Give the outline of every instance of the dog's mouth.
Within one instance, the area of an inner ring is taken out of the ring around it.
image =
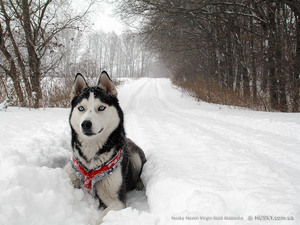
[[[100,133],[104,130],[103,129],[102,127],[99,132],[95,133],[94,133],[90,131],[83,131],[84,135],[88,136],[92,136]]]

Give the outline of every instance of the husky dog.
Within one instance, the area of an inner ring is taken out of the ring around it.
[[[143,189],[143,184],[140,177],[143,166],[146,161],[143,151],[132,141],[125,137],[123,113],[119,105],[117,97],[117,91],[107,73],[103,71],[100,76],[97,86],[92,87],[88,86],[84,78],[81,74],[77,74],[72,88],[71,97],[71,111],[69,121],[71,127],[72,137],[71,141],[73,153],[71,161],[66,165],[65,169],[69,175],[73,184],[77,188],[83,188],[99,200],[100,206],[105,208],[96,224],[100,224],[104,216],[111,210],[119,210],[125,208],[126,204],[126,192],[135,189]]]

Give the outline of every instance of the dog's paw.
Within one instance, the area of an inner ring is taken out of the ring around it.
[[[106,216],[109,211],[117,211],[125,208],[126,207],[125,203],[124,203],[120,201],[116,200],[117,201],[111,202],[111,204],[106,208],[105,208],[104,212],[103,210],[99,218],[96,223],[96,225],[98,225],[102,223],[103,222],[103,218]]]
[[[75,188],[80,188],[80,179],[79,181],[78,177],[74,171],[71,164],[72,163],[68,163],[64,168],[64,169],[69,176],[71,180],[71,181]]]
[[[99,225],[102,224],[103,220],[103,217],[101,215],[100,218],[96,221],[95,225]]]
[[[135,189],[140,191],[144,189],[144,185],[142,181],[140,179],[136,184]]]

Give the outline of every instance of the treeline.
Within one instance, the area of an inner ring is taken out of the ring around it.
[[[88,17],[91,8],[94,4],[95,0],[81,2],[80,9],[76,9],[76,4],[71,1],[49,0],[0,0],[0,103],[5,100],[9,101],[11,105],[31,107],[68,106],[69,102],[69,91],[76,73],[80,72],[86,76],[97,77],[102,70],[107,70],[112,77],[129,77],[147,75],[149,71],[149,67],[151,60],[151,54],[142,47],[137,37],[133,34],[128,32],[119,36],[113,33],[96,32],[91,30],[89,26]]]
[[[224,1],[210,0],[163,0],[159,1],[145,0],[124,0],[119,5],[123,17],[128,20],[140,20],[143,26],[141,33],[147,46],[157,51],[174,76],[174,82],[194,92],[198,98],[209,102],[238,105],[268,110],[299,112],[300,62],[300,0],[264,0],[260,1],[252,0],[228,0]]]
[[[75,74],[79,72],[84,75],[91,85],[96,84],[99,76],[103,70],[107,71],[116,84],[121,83],[115,78],[148,76],[151,69],[151,65],[153,60],[153,54],[145,49],[136,35],[128,31],[128,32],[118,35],[113,32],[108,33],[101,31],[90,33],[84,33],[80,31],[74,30],[72,31],[64,31],[59,35],[60,43],[64,46],[65,52],[58,58],[60,59],[55,68],[48,72],[48,76],[43,79],[41,83],[43,94],[40,107],[69,107],[69,96],[74,79]]]
[[[153,54],[145,48],[143,44],[141,44],[137,35],[129,31],[128,31],[118,36],[115,32],[107,33],[100,31],[90,34],[85,38],[81,49],[77,49],[77,52],[71,53],[80,58],[74,61],[78,61],[73,69],[74,70],[80,71],[87,76],[95,76],[95,74],[100,74],[103,69],[107,70],[112,78],[127,77],[134,77],[149,76],[149,66],[150,66]],[[73,64],[70,60],[67,64]]]

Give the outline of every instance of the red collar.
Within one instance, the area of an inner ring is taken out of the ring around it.
[[[122,156],[122,149],[120,149],[117,153],[112,159],[101,166],[93,170],[87,170],[78,159],[77,160],[73,153],[72,161],[71,159],[72,166],[76,173],[79,177],[81,181],[81,186],[85,189],[91,194],[95,195],[94,186],[96,182],[104,178],[114,171],[118,166],[121,162],[123,157]]]

